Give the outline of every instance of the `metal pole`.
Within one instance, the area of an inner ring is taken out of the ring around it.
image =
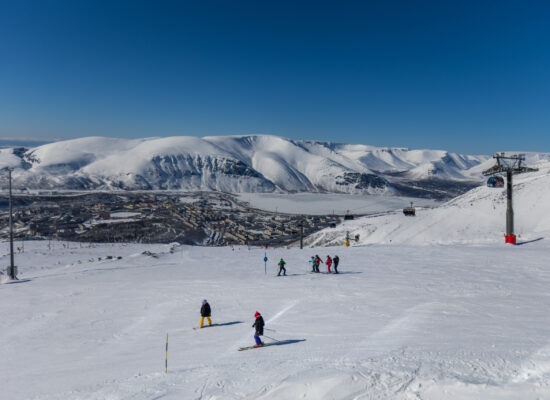
[[[166,335],[166,345],[165,366],[165,373],[167,373],[168,359],[168,332]]]
[[[514,235],[514,219],[512,199],[512,171],[510,168],[507,172],[507,201],[506,224],[506,235]]]
[[[304,223],[303,218],[300,223],[300,249],[303,249],[303,227]]]
[[[10,268],[9,275],[10,279],[16,279],[15,272],[14,262],[13,243],[13,228],[12,205],[12,184],[11,179],[12,168],[8,168],[9,188],[9,225],[10,247]]]

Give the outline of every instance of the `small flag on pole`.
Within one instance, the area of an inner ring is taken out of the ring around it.
[[[168,357],[168,332],[166,335],[166,349],[165,366],[165,373],[167,373]]]

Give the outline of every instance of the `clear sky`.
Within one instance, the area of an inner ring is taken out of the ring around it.
[[[182,135],[272,134],[292,138],[417,148],[436,148],[472,154],[489,154],[499,150],[550,151],[550,2],[520,1],[364,1],[360,2],[256,1],[50,1],[0,0],[0,138],[47,140],[95,135],[131,138]]]

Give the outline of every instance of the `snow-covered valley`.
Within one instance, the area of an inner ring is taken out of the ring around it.
[[[92,247],[56,242],[26,242],[24,253],[15,255],[22,282],[0,285],[0,373],[2,377],[2,398],[11,399],[332,399],[550,399],[550,339],[548,245],[546,238],[520,246],[465,244],[443,245],[412,245],[398,244],[298,249],[267,249],[268,267],[264,275],[264,249],[240,247],[211,248],[170,245],[96,245]],[[253,344],[251,323],[257,309],[266,319],[265,341],[280,340],[280,345],[240,352],[238,347]],[[340,275],[310,274],[309,256],[340,255]],[[228,325],[198,330],[200,302],[206,297],[213,307],[213,322]],[[288,277],[276,277],[276,264],[281,256],[287,261]],[[169,337],[168,374],[164,373],[166,333]],[[6,265],[10,256],[3,255],[2,262]]]

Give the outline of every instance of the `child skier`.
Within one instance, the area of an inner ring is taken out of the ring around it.
[[[315,258],[316,257],[312,256],[310,262],[312,265],[312,272],[316,272],[315,269]]]
[[[257,310],[254,315],[256,319],[252,327],[256,328],[255,329],[255,331],[254,338],[256,343],[253,347],[260,347],[264,345],[260,338],[263,334],[265,324],[263,318]]]
[[[328,268],[328,273],[331,273],[331,269],[332,261],[331,257],[328,255],[327,254],[326,263],[326,264]]]
[[[335,274],[338,274],[338,270],[337,270],[339,262],[339,258],[336,254],[333,259],[334,264],[334,268]]]
[[[208,324],[208,325],[212,325],[211,318],[211,309],[209,304],[205,298],[202,303],[201,309],[200,311],[201,315],[200,326],[202,329],[204,322],[204,318],[207,318]]]
[[[286,270],[285,266],[286,262],[281,258],[278,264],[280,268],[279,272],[277,276],[280,276],[281,272],[283,272],[283,275],[286,276]]]

